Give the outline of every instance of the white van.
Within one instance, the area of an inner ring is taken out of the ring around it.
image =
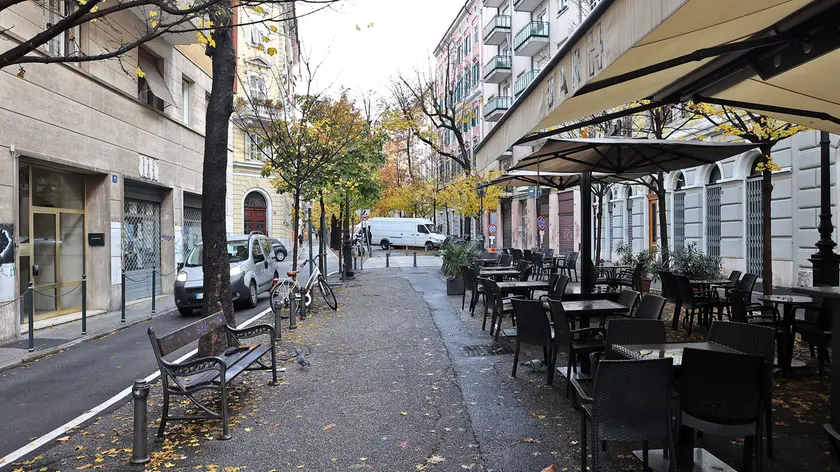
[[[423,218],[402,218],[377,217],[367,220],[365,224],[371,234],[371,244],[381,246],[384,250],[391,246],[424,247],[430,250],[439,247],[445,239],[444,235],[434,232],[433,221]],[[355,230],[361,231],[360,224]]]

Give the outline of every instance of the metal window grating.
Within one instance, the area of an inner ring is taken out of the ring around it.
[[[202,219],[202,210],[198,208],[186,207],[184,208],[183,223],[183,242],[184,258],[186,258],[190,251],[197,245],[201,243],[202,239],[201,225]]]
[[[763,268],[762,257],[763,248],[762,239],[763,225],[761,203],[762,198],[761,179],[758,179],[751,179],[746,182],[746,268],[747,272],[761,276]]]
[[[676,192],[674,195],[674,247],[675,251],[682,251],[685,247],[685,192]]]
[[[160,204],[155,202],[125,198],[124,203],[123,248],[123,266],[126,272],[126,300],[132,300],[151,296],[151,272],[160,268],[160,248],[161,244],[160,223]],[[156,293],[160,293],[160,277],[156,277]]]
[[[707,255],[715,257],[720,257],[721,229],[721,195],[722,191],[720,186],[707,187],[706,235],[707,245]]]

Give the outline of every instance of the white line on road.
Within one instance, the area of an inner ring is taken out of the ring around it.
[[[82,424],[119,402],[131,394],[132,386],[121,391],[106,401],[50,432],[38,438],[25,446],[14,451],[4,457],[0,458],[0,469],[1,469],[11,464],[15,461],[35,451],[69,431],[69,430]],[[272,311],[270,307],[251,318],[238,325],[239,329],[245,327],[251,324],[263,316]],[[193,349],[173,362],[177,364],[182,362],[197,354],[197,349]],[[160,375],[159,369],[145,378],[145,382],[151,382],[157,379]]]

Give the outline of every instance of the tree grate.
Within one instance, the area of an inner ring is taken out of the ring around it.
[[[496,356],[512,354],[514,353],[510,346],[499,344],[487,344],[483,345],[478,345],[462,346],[461,348],[465,355],[469,357],[475,357]]]

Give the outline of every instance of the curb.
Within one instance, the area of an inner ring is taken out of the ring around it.
[[[102,330],[73,339],[63,344],[30,353],[20,359],[10,361],[0,364],[0,373],[56,353],[62,350],[71,348],[88,341],[99,338],[110,333],[121,331],[125,329],[161,316],[167,315],[176,312],[178,308],[171,308],[157,313],[153,316],[149,315],[132,321],[128,321],[124,324],[121,323],[117,328],[113,329]]]

